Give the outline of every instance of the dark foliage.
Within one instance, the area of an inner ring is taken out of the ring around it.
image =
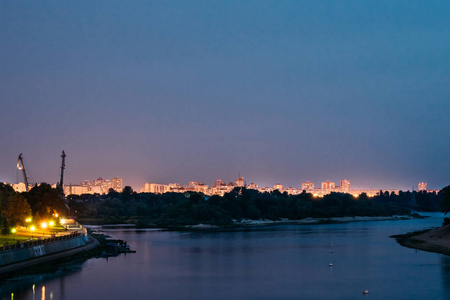
[[[352,194],[332,193],[319,199],[308,193],[304,193],[292,196],[278,191],[261,193],[255,190],[240,188],[236,188],[222,197],[218,196],[206,196],[200,193],[168,193],[162,194],[136,193],[129,190],[122,193],[111,192],[105,195],[85,195],[69,197],[69,203],[72,213],[82,218],[118,218],[124,220],[133,220],[142,226],[149,225],[160,226],[205,224],[224,225],[232,224],[233,220],[250,219],[262,219],[277,220],[284,218],[299,220],[310,217],[319,218],[354,216],[388,216],[398,214],[408,214],[413,209],[432,211],[436,211],[439,207],[441,196],[433,193],[419,192],[414,192],[415,201],[411,192],[400,192],[399,195],[386,193],[370,198],[363,194],[356,198]]]

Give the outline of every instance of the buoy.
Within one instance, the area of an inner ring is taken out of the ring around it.
[[[331,263],[329,263],[329,266],[332,267],[334,265]]]
[[[369,291],[368,290],[364,290],[363,293],[364,295],[369,294]]]
[[[329,251],[329,253],[333,253],[333,251]]]

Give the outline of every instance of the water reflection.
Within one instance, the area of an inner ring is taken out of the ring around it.
[[[441,258],[441,275],[443,288],[447,297],[447,299],[450,299],[450,257],[448,256],[442,255]]]
[[[14,299],[60,299],[64,300],[79,299],[252,299],[363,299],[362,291],[368,289],[372,299],[450,299],[450,258],[437,254],[413,250],[399,246],[389,235],[425,228],[440,223],[441,220],[418,220],[296,226],[292,225],[275,226],[253,230],[238,230],[223,232],[181,232],[145,230],[137,230],[133,228],[105,229],[105,233],[110,234],[115,238],[126,240],[137,253],[117,256],[109,259],[91,259],[69,271],[18,279],[0,284],[0,294],[8,300],[14,292]]]
[[[27,299],[38,300],[53,299],[54,291],[52,290],[46,290],[46,282],[51,281],[56,279],[59,280],[59,289],[58,293],[62,297],[59,299],[64,299],[65,292],[65,279],[76,273],[81,271],[85,262],[81,262],[77,261],[72,263],[65,263],[50,272],[42,274],[34,274],[17,276],[0,281],[0,291],[1,299]]]

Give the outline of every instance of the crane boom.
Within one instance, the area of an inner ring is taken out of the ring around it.
[[[26,188],[26,192],[30,191],[29,190],[28,180],[26,174],[26,172],[22,156],[22,154],[21,152],[18,158],[17,169],[22,170],[24,181]]]
[[[63,151],[61,156],[62,160],[61,169],[60,180],[58,184],[58,188],[60,192],[61,197],[64,199],[65,197],[64,193],[63,180],[64,176],[65,162],[65,158],[66,156],[64,151]]]

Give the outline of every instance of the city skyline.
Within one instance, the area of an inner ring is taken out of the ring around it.
[[[248,183],[246,179],[240,175],[233,181],[223,181],[220,179],[215,180],[211,185],[195,180],[190,180],[188,184],[173,181],[166,183],[147,181],[142,187],[130,186],[135,192],[144,192],[157,193],[193,191],[211,195],[217,194],[222,196],[225,193],[229,192],[235,187],[245,187],[258,190],[261,192],[277,190],[291,194],[298,194],[304,191],[312,193],[316,195],[322,195],[334,192],[350,193],[356,196],[363,193],[373,196],[381,190],[398,193],[398,191],[420,191],[439,192],[440,189],[429,189],[427,183],[422,181],[410,189],[406,189],[379,187],[370,187],[352,186],[350,180],[346,178],[339,180],[339,186],[335,182],[330,180],[322,181],[318,185],[308,180],[296,185],[283,185],[280,181],[272,185],[260,185],[252,181]],[[72,194],[94,194],[92,193],[107,194],[110,188],[120,193],[125,186],[122,179],[117,176],[111,179],[104,179],[100,177],[92,181],[86,179],[78,184],[70,182],[63,185],[66,196]],[[3,183],[12,185],[16,192],[23,192],[27,190],[23,180],[16,183],[6,182]],[[214,187],[221,187],[225,187],[220,192],[214,191]],[[45,182],[56,188],[58,183]],[[23,165],[18,165],[17,169],[23,172]],[[29,182],[29,188],[32,188],[36,183]]]
[[[293,187],[305,179],[317,183],[327,179],[351,178],[353,186],[408,189],[425,180],[431,189],[441,189],[450,183],[448,152],[450,145],[449,92],[450,70],[450,20],[447,15],[450,3],[406,2],[379,1],[372,3],[331,1],[321,5],[307,1],[169,1],[150,1],[130,3],[112,0],[107,3],[78,1],[77,4],[45,1],[35,2],[5,1],[0,2],[0,134],[0,182],[15,182],[18,176],[15,167],[18,155],[22,152],[33,182],[58,182],[61,150],[66,150],[66,182],[78,183],[89,177],[124,177],[124,185],[139,187],[148,181],[165,182],[213,181],[218,178],[234,178],[240,173],[263,186],[270,186],[277,182]]]

